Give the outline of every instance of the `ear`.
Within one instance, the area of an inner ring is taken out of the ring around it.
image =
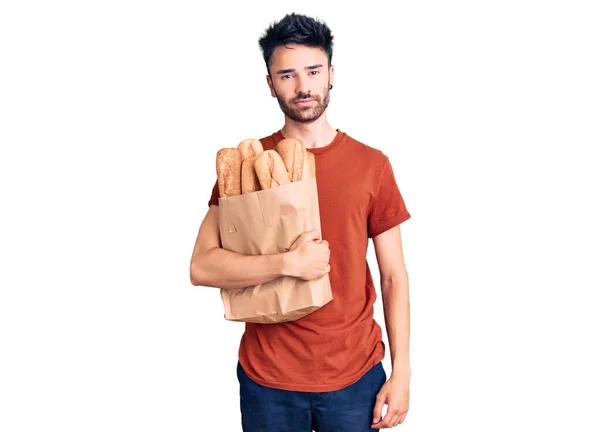
[[[271,94],[272,97],[276,97],[276,94],[274,90],[272,80],[271,78],[267,73],[266,77],[267,81]]]
[[[333,64],[331,64],[329,70],[329,84],[332,85],[334,84],[334,68]]]

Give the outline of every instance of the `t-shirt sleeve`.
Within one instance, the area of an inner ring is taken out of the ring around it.
[[[392,166],[387,156],[384,163],[380,171],[378,186],[369,211],[368,218],[368,234],[369,238],[373,238],[382,233],[396,226],[410,218],[411,216],[407,209],[395,178]]]
[[[219,195],[218,180],[216,180],[212,190],[212,193],[210,198],[208,202],[208,206],[215,205],[219,206]]]

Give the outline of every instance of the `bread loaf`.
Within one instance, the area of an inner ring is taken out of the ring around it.
[[[290,177],[286,169],[282,159],[278,152],[274,150],[265,150],[257,157],[254,166],[261,188],[266,189],[288,183],[290,182]]]
[[[308,150],[305,157],[303,170],[302,179],[316,178],[316,172],[315,155]]]
[[[242,190],[242,194],[251,193],[262,189],[256,173],[254,166],[254,164],[258,156],[257,156],[247,158],[242,161],[241,184]]]
[[[290,181],[294,182],[302,179],[304,167],[304,159],[305,161],[307,151],[302,140],[287,138],[278,142],[274,150],[279,154],[284,163],[286,169],[290,176]]]
[[[250,158],[257,156],[264,151],[262,145],[260,141],[256,139],[250,138],[251,139],[246,139],[242,141],[238,144],[238,148],[240,151],[244,160]]]
[[[218,180],[218,184],[220,197],[225,197],[239,195],[241,194],[241,174],[242,156],[240,150],[236,148],[224,148],[217,151],[216,168]]]

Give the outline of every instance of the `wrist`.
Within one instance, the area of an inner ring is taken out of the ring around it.
[[[281,258],[281,275],[286,276],[294,277],[295,275],[294,265],[293,252],[285,252],[280,254]]]
[[[398,361],[398,360],[392,363],[392,375],[400,375],[406,377],[410,377],[411,375],[411,369],[410,365],[408,361]]]

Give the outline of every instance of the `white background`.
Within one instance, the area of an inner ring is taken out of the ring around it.
[[[214,162],[217,149],[235,145],[244,138],[267,136],[283,125],[283,115],[269,94],[258,39],[266,26],[292,10],[325,19],[334,32],[335,83],[328,115],[331,125],[388,154],[412,218],[401,226],[411,293],[411,407],[405,422],[396,431],[599,431],[599,327],[599,157],[591,154],[600,145],[600,17],[593,1],[422,1],[397,4],[372,1],[357,5],[307,0],[292,8],[283,2],[210,3],[211,11],[196,1],[49,2],[7,1],[0,6],[0,185],[2,205],[0,231],[0,431],[241,431],[235,365],[243,324],[225,321],[218,289],[191,286],[188,270],[192,249],[215,178]],[[375,281],[379,276],[371,243],[368,258]],[[382,305],[378,298],[375,318],[383,325]],[[389,352],[383,364],[390,373]]]

